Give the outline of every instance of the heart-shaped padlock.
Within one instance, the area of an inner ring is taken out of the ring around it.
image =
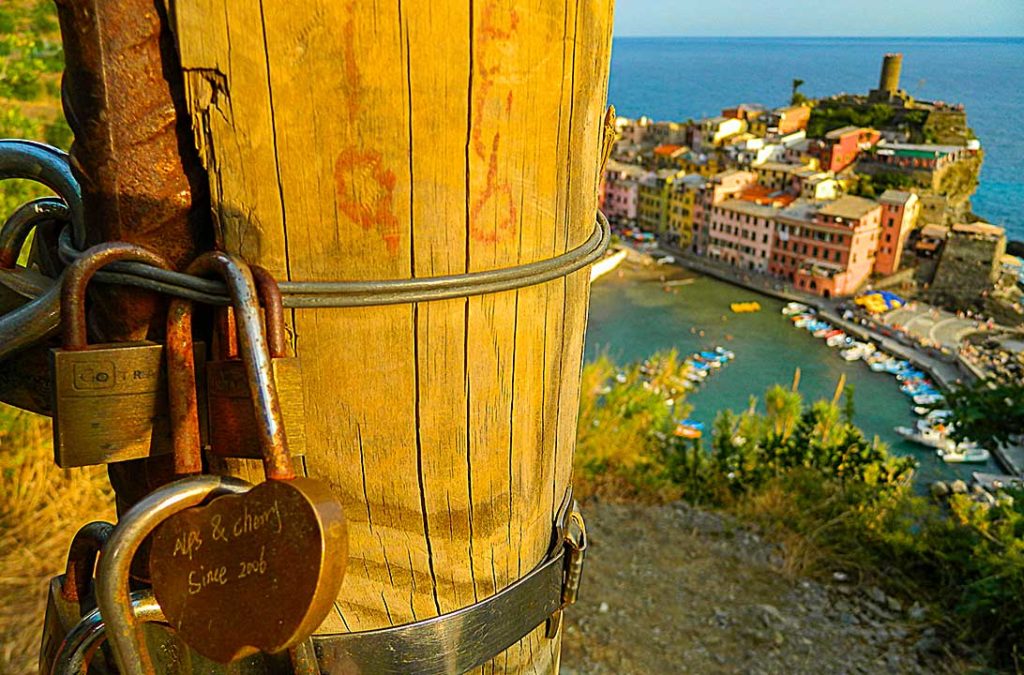
[[[155,531],[149,563],[154,594],[168,621],[189,646],[208,658],[225,663],[259,651],[275,653],[295,645],[311,635],[331,609],[339,591],[347,559],[347,531],[340,505],[326,485],[314,479],[295,476],[288,449],[252,275],[242,260],[216,250],[197,258],[187,270],[192,274],[219,273],[227,282],[239,331],[239,350],[245,363],[267,480],[242,494],[223,496],[171,516]],[[168,312],[167,342],[170,413],[174,432],[176,465],[181,473],[198,471],[198,415],[191,347],[191,303],[175,298]]]

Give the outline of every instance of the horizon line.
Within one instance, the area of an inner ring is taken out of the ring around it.
[[[1024,39],[1024,34],[1016,35],[884,35],[767,35],[760,34],[754,35],[694,35],[690,34],[668,35],[642,35],[638,34],[620,35],[613,35],[613,39],[667,39],[686,38],[709,39],[733,39],[737,38],[750,39],[864,39],[879,40],[902,39],[976,39],[991,40]]]

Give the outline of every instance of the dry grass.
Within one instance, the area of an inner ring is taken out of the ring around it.
[[[0,674],[34,673],[36,669],[48,580],[63,571],[67,549],[73,535],[79,527],[93,520],[112,520],[114,516],[112,493],[102,466],[62,471],[53,462],[49,419],[0,405]]]

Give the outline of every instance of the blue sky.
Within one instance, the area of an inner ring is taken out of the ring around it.
[[[1024,0],[669,0],[616,0],[615,35],[620,36],[972,36],[1024,36]]]

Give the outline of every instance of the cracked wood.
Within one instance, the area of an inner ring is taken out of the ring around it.
[[[610,46],[612,0],[505,2],[494,0],[439,0],[431,3],[332,1],[173,0],[172,8],[197,146],[209,171],[218,242],[283,278],[309,280],[421,277],[490,269],[548,258],[580,243],[592,232]],[[570,481],[589,286],[587,271],[537,286],[499,294],[403,306],[294,311],[291,336],[304,364],[308,446],[305,469],[331,484],[350,518],[350,566],[336,609],[321,631],[362,630],[423,619],[464,607],[505,587],[539,562],[550,542],[552,518]],[[483,669],[488,671],[551,672],[557,665],[558,644],[535,632]]]

